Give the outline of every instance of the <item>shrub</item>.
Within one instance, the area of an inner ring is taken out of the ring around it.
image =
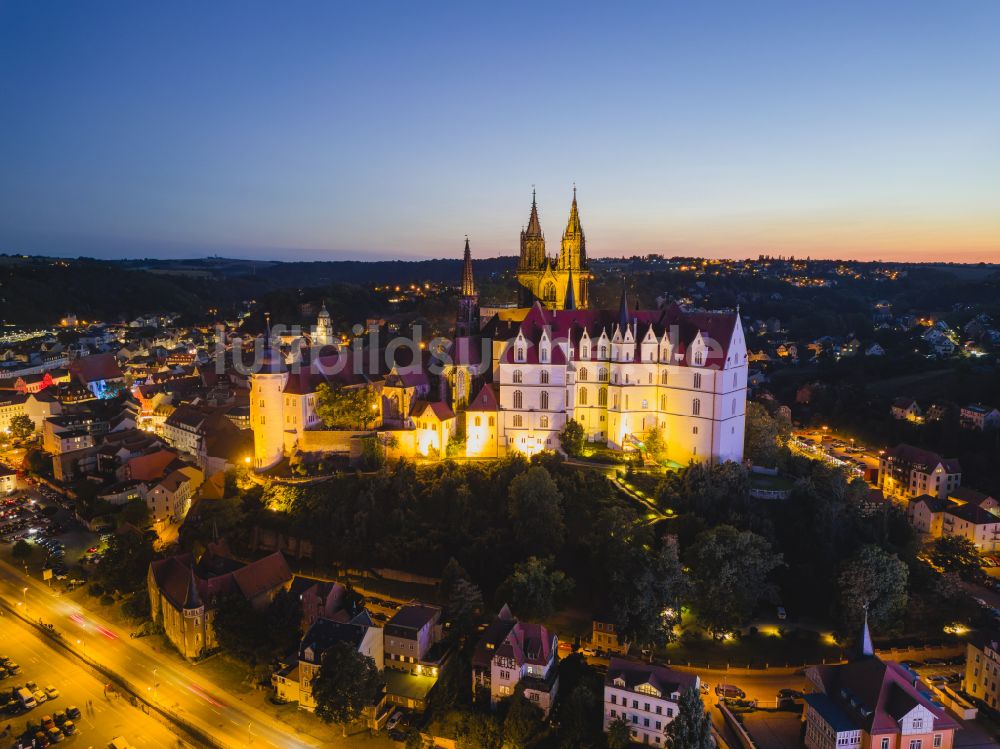
[[[100,601],[101,605],[106,606],[110,606],[114,604],[115,600],[113,596],[109,594],[105,593],[105,594],[101,596]]]

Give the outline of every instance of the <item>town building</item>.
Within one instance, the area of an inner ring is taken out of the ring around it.
[[[913,527],[930,539],[953,536],[961,536],[972,542],[982,552],[993,552],[1000,549],[1000,511],[994,498],[971,489],[959,488],[951,492],[945,497],[922,495],[912,500],[906,508]]]
[[[877,484],[886,496],[892,496],[909,499],[925,494],[937,497],[946,497],[948,493],[961,485],[961,467],[958,459],[946,459],[930,451],[903,443],[880,455]]]
[[[946,711],[917,688],[917,676],[900,664],[883,661],[875,655],[866,622],[858,656],[844,664],[807,667],[806,678],[813,691],[804,695],[805,749],[952,749],[955,731],[961,727]]]
[[[697,675],[682,673],[660,665],[619,657],[612,657],[604,681],[603,712],[603,726],[606,733],[613,722],[623,718],[628,725],[633,743],[654,746],[667,746],[666,728],[677,714],[681,693],[692,688],[700,690],[700,680]]]
[[[547,716],[553,704],[558,690],[558,637],[541,624],[519,622],[512,614],[508,606],[504,605],[496,618],[483,633],[474,650],[472,661],[473,693],[494,707],[500,699],[512,696],[518,687],[522,687],[525,698],[535,703]]]
[[[612,616],[605,615],[593,618],[592,625],[591,644],[593,648],[609,653],[627,654],[629,650],[629,642],[620,638],[617,632],[617,628]]]
[[[998,702],[1000,698],[1000,634],[996,631],[980,631],[971,636],[966,645],[966,658],[963,685],[964,691],[975,699],[980,700],[993,710],[1000,709]]]
[[[400,607],[384,625],[385,657],[385,666],[389,668],[419,674],[438,675],[440,665],[440,653],[437,658],[429,658],[433,648],[442,640],[441,607],[413,602]]]
[[[165,635],[184,658],[192,660],[202,657],[218,647],[213,626],[214,615],[219,601],[229,595],[242,594],[257,610],[268,606],[280,590],[287,588],[293,577],[280,551],[246,565],[232,558],[221,543],[213,545],[197,560],[189,553],[152,561],[147,576],[147,584],[153,621],[163,626]]]
[[[923,421],[924,415],[919,405],[915,399],[907,397],[898,397],[893,400],[890,410],[891,414],[894,419],[908,421],[918,423]]]
[[[960,423],[963,428],[984,431],[1000,428],[1000,411],[996,408],[988,406],[979,403],[977,404],[972,404],[962,407],[960,413]]]

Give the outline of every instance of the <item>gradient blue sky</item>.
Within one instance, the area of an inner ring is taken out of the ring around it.
[[[855,258],[1000,260],[1000,2],[778,2],[534,3],[246,2],[57,2],[0,0],[0,252],[143,257],[230,256],[293,259],[459,256],[466,232],[478,256],[514,253],[534,183],[551,252],[564,228],[574,180],[591,256],[649,252],[745,257],[763,252]]]

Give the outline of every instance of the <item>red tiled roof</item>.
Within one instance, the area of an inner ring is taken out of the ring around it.
[[[69,369],[71,375],[84,384],[106,380],[124,379],[116,358],[113,354],[95,354],[78,358],[71,362]]]
[[[473,400],[469,404],[466,410],[469,411],[494,412],[499,410],[498,396],[493,384],[487,383],[482,388]]]

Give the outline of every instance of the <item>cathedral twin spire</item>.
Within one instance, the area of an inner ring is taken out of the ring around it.
[[[521,233],[519,270],[539,270],[549,266],[563,270],[575,269],[581,270],[586,268],[585,238],[580,219],[576,196],[576,188],[574,184],[572,202],[567,226],[563,235],[559,254],[557,258],[551,259],[546,255],[544,234],[541,230],[535,190],[532,191],[532,202],[528,225]]]

